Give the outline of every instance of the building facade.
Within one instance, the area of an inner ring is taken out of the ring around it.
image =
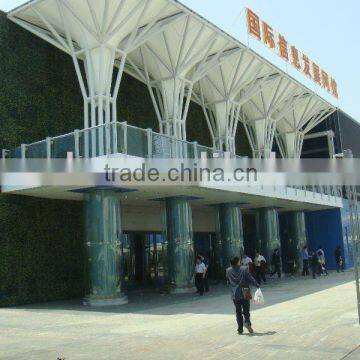
[[[189,9],[174,1],[77,1],[71,6],[47,0],[41,3],[31,1],[7,14],[1,14],[1,44],[0,77],[3,87],[0,97],[1,145],[4,159],[41,159],[84,158],[129,157],[141,159],[186,157],[192,159],[251,157],[267,159],[278,149],[278,156],[297,159],[303,154],[314,154],[319,141],[311,148],[303,138],[326,124],[331,131],[336,108]],[[86,303],[94,305],[126,303],[126,292],[134,288],[158,288],[176,292],[190,291],[193,286],[194,255],[201,253],[210,259],[209,275],[215,281],[221,280],[232,256],[252,255],[260,249],[269,261],[274,248],[282,251],[283,265],[291,258],[301,267],[300,249],[310,241],[314,247],[312,220],[322,212],[340,212],[342,205],[341,192],[322,188],[267,187],[227,188],[217,186],[171,187],[163,186],[129,189],[119,186],[40,186],[17,189],[2,187],[0,219],[3,224],[0,253],[5,265],[1,271],[1,303],[11,304],[77,297],[84,297]],[[343,233],[339,232],[329,248],[336,244],[343,245]],[[335,128],[336,149],[344,142]],[[105,17],[100,25],[100,13]]]

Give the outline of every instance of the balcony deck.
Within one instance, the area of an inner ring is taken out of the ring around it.
[[[70,133],[28,144],[23,144],[16,148],[2,151],[3,158],[10,159],[62,159],[73,158],[77,159],[90,158],[102,158],[122,156],[143,159],[174,159],[178,158],[197,159],[242,158],[239,156],[215,150],[197,143],[177,140],[169,136],[157,133],[149,129],[142,129],[123,122],[107,124],[88,129],[74,131]],[[271,186],[260,186],[251,184],[236,186],[226,186],[222,184],[200,183],[196,186],[140,186],[133,189],[135,193],[128,193],[124,201],[141,202],[169,196],[191,196],[196,198],[195,202],[202,206],[226,201],[243,203],[245,208],[253,208],[274,206],[286,210],[316,210],[342,206],[341,192],[337,187]],[[80,200],[82,196],[78,186],[40,186],[3,186],[2,192],[49,198]],[[90,182],[79,188],[85,188],[99,185]]]

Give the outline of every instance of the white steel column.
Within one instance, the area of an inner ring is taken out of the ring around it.
[[[280,153],[283,158],[300,158],[301,154],[304,137],[304,133],[300,131],[291,132],[283,133],[277,135],[277,142],[279,147]]]
[[[213,144],[214,148],[218,150],[225,151],[235,154],[236,150],[235,145],[235,136],[237,131],[237,127],[240,113],[240,106],[236,103],[232,101],[228,100],[226,101],[220,102],[213,105],[213,111],[208,111],[205,107],[204,110],[205,115],[213,140]]]
[[[154,93],[154,88],[150,85],[149,89],[154,107],[157,107],[156,112],[158,115],[159,127],[160,133],[168,135],[181,140],[186,140],[186,120],[191,98],[192,88],[192,83],[184,78],[178,77],[174,77],[169,79],[157,82]]]
[[[220,34],[202,24],[191,15],[187,15],[168,28],[158,37],[150,39],[129,56],[129,62],[132,73],[147,85],[159,123],[159,132],[181,140],[186,140],[186,120],[193,91],[194,83],[204,76],[207,70],[214,67],[219,57],[231,46],[230,41],[226,39]]]
[[[241,115],[241,121],[243,122],[253,154],[253,158],[269,158],[271,153],[276,129],[277,118],[275,115],[280,107],[282,111],[286,111],[293,106],[292,101],[295,93],[297,89],[291,87],[291,82],[283,77],[279,75],[272,78],[276,80],[271,83],[272,87],[267,87],[261,86],[259,94],[246,102],[246,109],[243,108],[243,111]]]
[[[200,81],[198,87],[198,101],[202,106],[212,138],[214,148],[222,151],[224,150],[235,154],[235,138],[240,117],[242,105],[248,101],[260,91],[262,86],[267,86],[275,75],[273,73],[264,74],[266,66],[260,62],[254,55],[248,54],[245,49],[238,49],[238,51],[225,55],[219,59],[216,69],[211,69]],[[239,96],[243,89],[243,97]]]
[[[24,14],[33,18],[32,24],[13,14],[8,14],[11,20],[71,55],[79,82],[84,103],[84,129],[93,128],[84,134],[84,153],[86,157],[103,155],[111,152],[111,132],[113,128],[109,124],[117,122],[117,109],[116,104],[127,55],[132,51],[146,42],[148,38],[160,33],[165,27],[185,15],[165,0],[159,0],[155,2],[151,0],[49,0],[30,3],[25,7]],[[101,126],[106,124],[110,126]]]
[[[277,124],[276,140],[282,157],[285,158],[301,158],[304,136],[310,131],[334,112],[334,108],[321,102],[313,95],[308,94],[298,98],[298,101],[290,111],[280,113]]]

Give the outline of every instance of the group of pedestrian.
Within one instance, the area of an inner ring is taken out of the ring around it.
[[[324,251],[320,245],[316,251],[312,250],[309,255],[308,247],[304,246],[302,251],[303,267],[302,272],[302,276],[307,276],[311,273],[309,269],[310,267],[313,279],[315,279],[317,274],[319,276],[325,275],[329,275],[326,268],[326,262],[325,255]]]
[[[326,266],[326,262],[325,253],[322,247],[323,246],[319,246],[317,250],[312,250],[309,255],[308,247],[304,245],[302,252],[303,265],[302,276],[308,276],[310,273],[309,268],[311,268],[312,277],[315,279],[317,274],[319,276],[325,275],[327,277],[328,273]],[[341,247],[337,246],[334,253],[336,262],[337,272],[344,271],[343,261],[341,253]]]
[[[231,288],[232,298],[235,308],[238,334],[243,334],[244,326],[250,334],[254,333],[250,318],[250,301],[252,298],[250,286],[252,285],[259,289],[262,282],[266,285],[267,260],[258,250],[253,261],[246,253],[241,260],[236,256],[232,258],[230,262],[231,266],[226,271],[226,277]],[[316,251],[312,250],[309,254],[308,246],[304,246],[302,252],[303,266],[302,273],[303,277],[309,275],[311,270],[314,280],[317,275],[328,275],[324,250],[320,245]],[[209,260],[204,256],[200,254],[196,257],[195,274],[195,282],[197,290],[200,296],[209,291],[208,276]],[[280,279],[281,275],[281,259],[279,249],[275,249],[271,257],[272,270],[269,276],[277,275]],[[343,271],[343,263],[340,246],[336,246],[335,257],[338,272]]]
[[[265,284],[267,283],[266,276],[267,271],[269,270],[267,261],[260,251],[256,251],[255,258],[254,256],[254,261],[245,253],[242,259],[241,265],[246,267],[251,275],[255,277],[256,281],[260,284],[263,282]],[[280,279],[281,275],[281,261],[279,249],[275,249],[271,257],[271,263],[272,271],[270,272],[270,276],[277,275]]]

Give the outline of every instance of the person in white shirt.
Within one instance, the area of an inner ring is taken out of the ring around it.
[[[266,259],[259,253],[261,252],[256,252],[256,255],[254,260],[255,270],[256,279],[259,284],[261,284],[261,279],[266,285],[266,275],[265,277],[266,269]]]
[[[246,254],[244,254],[241,262],[241,266],[243,266],[247,268],[249,272],[252,276],[255,276],[255,271],[253,262],[251,258]]]
[[[195,272],[195,285],[201,297],[204,293],[204,280],[207,269],[206,266],[202,260],[202,259],[199,255],[196,259]]]
[[[317,254],[319,261],[319,275],[328,275],[327,268],[326,270],[326,265],[325,254],[322,248],[322,246],[321,245],[318,249]]]
[[[249,264],[253,263],[252,262],[252,260],[248,255],[244,254],[242,260],[241,265],[244,266],[248,267],[249,270]]]

